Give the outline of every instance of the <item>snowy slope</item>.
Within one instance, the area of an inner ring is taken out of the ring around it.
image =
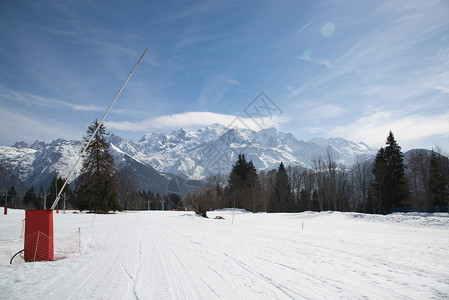
[[[209,212],[210,219],[200,218],[188,212],[134,212],[95,216],[88,214],[54,214],[55,236],[65,236],[82,227],[81,253],[51,262],[24,263],[15,265],[0,264],[0,284],[1,298],[8,299],[263,299],[332,299],[340,298],[409,299],[449,298],[449,214],[397,214],[381,216],[333,212],[289,214],[255,214],[237,211],[232,225],[232,210]],[[11,210],[8,216],[0,216],[0,232],[4,232],[15,224],[20,224],[24,216],[23,211]],[[216,215],[224,216],[224,220],[212,219]]]

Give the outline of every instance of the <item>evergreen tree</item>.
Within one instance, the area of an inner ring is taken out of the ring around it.
[[[145,190],[138,190],[140,197],[142,200],[143,201],[142,206],[143,210],[150,210],[150,201],[149,196],[146,192]]]
[[[401,151],[401,148],[397,143],[392,132],[390,131],[386,141],[387,147],[380,149],[376,157],[372,170],[374,177],[374,184],[373,182],[374,192],[379,205],[379,212],[387,212],[394,208],[405,204],[408,199],[408,192],[407,181],[405,175],[405,166],[403,160],[403,155]]]
[[[226,200],[228,207],[232,207],[234,202],[236,207],[243,208],[243,200],[242,193],[244,186],[248,170],[248,167],[244,153],[239,155],[237,162],[233,165],[232,170],[229,176],[228,185],[225,190],[225,194],[224,196]]]
[[[390,131],[389,135],[386,142],[387,146],[385,149],[385,160],[386,164],[385,181],[385,193],[384,197],[385,211],[390,208],[405,205],[408,199],[408,190],[407,181],[405,175],[405,166],[403,160],[403,155],[401,151],[401,147],[399,146],[394,138],[393,133]]]
[[[156,195],[150,190],[148,190],[147,195],[147,204],[149,200],[150,206],[150,210],[157,210],[157,208]]]
[[[248,162],[248,171],[246,181],[246,185],[244,199],[244,208],[249,211],[255,212],[263,210],[262,189],[262,185],[261,185],[257,171],[252,161]]]
[[[39,199],[36,194],[34,188],[34,186],[33,186],[27,190],[23,200],[24,201],[24,205],[28,208],[40,208],[39,201]]]
[[[13,184],[8,192],[7,201],[8,201],[8,205],[9,207],[13,207],[15,208],[20,206],[20,198],[16,191],[16,190]]]
[[[163,210],[163,204],[162,202],[163,200],[159,193],[157,193],[155,197],[155,202],[156,210]]]
[[[373,189],[373,197],[371,200],[371,205],[372,211],[368,211],[374,213],[378,213],[384,210],[384,193],[385,171],[386,164],[385,159],[385,148],[380,148],[377,154],[372,167],[373,179],[372,187]]]
[[[223,198],[224,198],[225,206],[232,207],[235,200],[235,206],[239,208],[243,208],[254,212],[262,210],[261,185],[255,167],[251,161],[247,162],[244,154],[239,154],[239,157],[237,161],[233,166],[232,170],[229,176],[228,186],[225,188]]]
[[[78,200],[78,206],[79,210],[88,209],[92,211],[97,209],[101,211],[107,211],[120,209],[117,199],[117,189],[114,177],[116,170],[113,157],[109,151],[109,145],[106,141],[106,135],[108,135],[103,124],[99,128],[87,149],[85,158],[79,179],[76,184],[76,192]],[[84,139],[86,144],[94,133],[98,125],[98,121],[96,119],[88,128],[87,135]]]
[[[39,194],[37,195],[39,203],[42,203],[43,206],[44,200],[44,195],[45,197],[47,196],[43,194],[45,194],[42,186],[41,185],[39,192]]]
[[[173,193],[169,193],[167,194],[166,195],[166,201],[168,209],[172,210],[175,209],[181,209],[183,204],[179,195],[180,194]]]
[[[277,171],[276,176],[274,187],[271,197],[271,207],[272,207],[271,211],[276,212],[288,212],[294,210],[294,204],[293,197],[291,189],[291,185],[285,168],[282,162],[281,162]]]

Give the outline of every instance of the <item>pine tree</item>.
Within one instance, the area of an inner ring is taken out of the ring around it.
[[[156,210],[162,210],[164,209],[162,201],[163,201],[163,200],[159,193],[157,193],[155,197],[155,202]]]
[[[148,190],[147,195],[147,201],[149,201],[150,205],[150,210],[157,210],[157,206],[156,197],[154,193],[150,190]]]
[[[385,169],[386,165],[385,156],[385,148],[380,148],[377,154],[374,162],[372,168],[372,172],[374,176],[372,184],[373,192],[373,197],[372,201],[371,206],[373,210],[370,212],[378,213],[384,210],[384,197]]]
[[[79,179],[76,184],[76,192],[78,200],[78,208],[81,210],[85,209],[102,211],[106,212],[112,210],[116,210],[120,209],[117,199],[117,189],[114,177],[116,170],[113,157],[109,151],[109,145],[106,141],[106,135],[108,135],[103,124],[99,128],[87,149],[85,158]],[[99,121],[95,120],[88,128],[87,135],[84,139],[86,144],[94,133]]]
[[[8,201],[8,205],[15,208],[19,206],[20,206],[20,198],[15,189],[14,185],[13,184],[8,192],[8,196],[7,197]]]
[[[271,203],[272,211],[277,212],[288,212],[294,210],[294,204],[293,197],[291,189],[291,185],[285,168],[283,163],[281,162],[277,171],[276,176],[274,187],[271,197]]]
[[[235,206],[239,208],[243,208],[247,210],[255,212],[263,209],[261,193],[261,186],[256,169],[252,161],[247,162],[244,154],[239,154],[239,157],[237,161],[233,166],[232,170],[229,176],[228,186],[225,188],[223,198],[224,198],[225,206],[232,207],[235,200]]]
[[[405,175],[405,166],[403,160],[403,155],[401,151],[401,147],[399,146],[394,138],[393,133],[390,131],[389,135],[386,142],[387,146],[385,149],[386,173],[385,174],[385,196],[384,194],[385,211],[390,208],[405,205],[408,199],[408,190],[407,181]]]
[[[395,207],[405,205],[408,199],[408,192],[407,181],[405,175],[405,166],[403,160],[403,155],[401,151],[401,148],[397,143],[392,132],[390,131],[386,141],[387,147],[380,149],[376,157],[372,170],[374,177],[374,181],[373,185],[374,189],[374,193],[378,203],[379,211],[377,212],[387,212],[391,210]]]
[[[28,208],[41,208],[40,206],[39,199],[36,194],[34,188],[34,186],[32,186],[32,187],[28,189],[24,197],[23,202],[24,200],[24,205]]]
[[[224,196],[228,203],[227,204],[228,207],[232,207],[234,202],[236,207],[243,208],[243,202],[242,191],[243,191],[248,171],[248,164],[244,154],[239,154],[237,162],[233,165],[232,170],[229,176],[228,186],[226,187]]]
[[[40,204],[41,202],[43,206],[44,201],[44,197],[46,197],[46,195],[44,191],[42,186],[41,185],[39,192],[39,194],[37,194],[38,200]]]
[[[244,208],[249,211],[255,212],[264,210],[263,209],[262,192],[262,188],[257,171],[252,161],[248,162],[248,171],[246,181],[246,185],[244,199]]]

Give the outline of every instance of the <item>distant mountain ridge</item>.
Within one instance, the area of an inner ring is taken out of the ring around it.
[[[305,167],[312,167],[314,158],[325,153],[329,149],[339,162],[348,165],[352,164],[359,155],[372,156],[378,150],[363,143],[356,143],[340,138],[323,139],[318,138],[307,141],[297,140],[291,133],[284,133],[273,128],[258,131],[236,128],[229,128],[222,125],[215,124],[192,132],[181,128],[169,134],[159,133],[148,133],[137,142],[129,141],[113,134],[107,137],[118,168],[128,166],[135,170],[139,175],[142,187],[148,184],[153,191],[162,192],[169,190],[185,191],[200,184],[197,182],[217,173],[228,174],[240,153],[244,153],[248,160],[252,160],[258,170],[277,168],[281,160],[286,165],[301,165]],[[50,143],[36,141],[31,144],[19,141],[10,147],[0,146],[0,165],[11,174],[28,186],[34,185],[37,190],[41,186],[46,187],[54,176],[66,177],[78,158],[82,145],[82,141],[69,141],[58,139]],[[80,175],[81,162],[74,173],[73,179]],[[176,181],[176,188],[172,186]]]
[[[152,166],[162,172],[182,175],[190,178],[201,179],[219,172],[223,174],[229,173],[233,163],[237,160],[238,154],[244,153],[248,160],[252,160],[258,170],[277,168],[281,160],[286,165],[301,165],[305,167],[313,167],[313,158],[323,154],[329,149],[342,164],[351,165],[359,155],[365,155],[371,156],[378,150],[363,143],[356,143],[340,138],[323,139],[319,138],[305,142],[296,139],[292,134],[279,131],[274,128],[270,128],[259,131],[244,129],[229,128],[216,124],[195,131],[190,131],[183,129],[176,130],[169,134],[159,133],[151,133],[144,136],[137,142],[130,142],[113,135],[110,138],[111,143],[128,154]]]

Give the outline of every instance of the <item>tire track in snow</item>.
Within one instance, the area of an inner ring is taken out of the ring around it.
[[[385,288],[385,283],[392,282],[398,282],[396,278],[403,278],[394,275],[401,273],[409,277],[413,275],[419,278],[423,276],[422,274],[429,275],[429,270],[408,264],[400,263],[396,261],[390,261],[376,257],[371,254],[345,250],[339,247],[329,247],[317,242],[308,240],[308,244],[313,249],[305,248],[309,250],[305,254],[303,249],[295,249],[296,253],[310,257],[315,257],[320,254],[320,263],[328,262],[332,264],[338,261],[343,268],[348,261],[354,262],[347,265],[349,269],[351,266],[360,266],[356,269],[350,269],[343,274],[352,280],[341,281],[324,275],[317,276],[304,269],[304,271],[310,276],[321,280],[332,286],[336,283],[342,287],[351,287],[355,291],[359,291],[359,283],[365,285],[368,280],[370,283],[369,295],[385,295],[385,291],[393,298],[404,299],[408,299],[408,293],[402,294],[394,290],[389,290]],[[438,275],[434,278],[443,278],[438,276],[439,272],[431,272]],[[282,253],[286,253],[279,249],[278,249]],[[379,282],[379,278],[384,280]],[[315,249],[321,249],[318,251]]]
[[[255,256],[249,253],[247,258],[244,252],[244,259],[238,260],[246,266],[246,271],[256,275],[273,286],[292,297],[298,297],[309,298],[321,289],[325,289],[344,297],[351,297],[351,295],[385,295],[385,289],[382,289],[382,284],[388,281],[388,276],[393,276],[389,279],[395,281],[394,275],[387,272],[380,272],[381,278],[371,267],[378,265],[390,266],[391,271],[395,269],[393,263],[385,261],[373,261],[369,264],[369,258],[375,260],[376,258],[368,255],[353,253],[349,250],[341,249],[336,241],[336,247],[328,247],[319,242],[301,239],[298,235],[293,235],[282,241],[287,243],[286,249],[291,251],[285,251],[275,245],[269,245],[268,249],[264,249],[266,255]],[[217,241],[214,236],[201,232],[200,240],[208,241],[202,246],[217,253],[217,260],[222,261],[223,252],[233,253],[235,244],[231,241],[230,248],[222,243],[216,243],[220,247],[216,247],[214,242],[210,243],[210,238]],[[187,232],[182,234],[176,230],[170,229],[180,237],[187,241],[192,248],[184,248],[194,252],[198,247],[198,236],[192,237]],[[220,272],[216,272],[214,268],[210,268],[217,275],[228,281],[236,276],[240,276],[240,272],[235,270],[219,268]],[[305,281],[312,282],[313,289],[306,295],[300,290],[300,282]],[[405,298],[404,294],[399,293],[392,289],[386,292],[393,298]],[[370,289],[360,292],[360,285],[366,286],[368,281],[377,279],[380,278],[380,282],[372,281]],[[254,258],[272,266],[267,269],[261,268]],[[241,276],[248,284],[244,288],[251,286],[252,276]],[[286,272],[290,274],[283,279],[281,283],[277,282],[279,278],[276,274],[281,274]],[[256,237],[263,239],[273,234],[269,233]],[[350,266],[362,265],[362,272]],[[290,266],[285,263],[285,257],[290,257]],[[236,281],[235,288],[241,289],[240,281]],[[349,264],[349,270],[344,266],[348,260],[354,262]],[[298,260],[306,263],[305,267],[297,263]],[[236,258],[228,254],[227,260]],[[273,273],[273,267],[280,267]],[[281,253],[274,255],[270,251]],[[237,232],[226,232],[231,235]],[[291,291],[300,295],[293,295]],[[401,266],[399,271],[405,269]],[[307,261],[310,257],[313,261]],[[244,236],[244,232],[239,234]],[[299,253],[299,257],[294,255]],[[219,273],[224,273],[224,277]]]
[[[308,299],[310,296],[293,290],[280,283],[275,281],[269,277],[255,271],[251,270],[251,268],[240,260],[234,257],[233,257],[226,253],[222,253],[229,258],[247,272],[260,278],[271,285],[272,286],[276,289],[280,291],[284,294],[291,299],[298,299],[298,297],[300,297],[304,299]]]
[[[190,279],[194,278],[200,280],[217,298],[221,298],[220,296],[210,284],[203,278],[205,276],[198,276],[197,273],[192,272],[190,267],[183,263],[182,261],[173,249],[172,244],[161,234],[161,238],[163,239],[169,250],[176,264],[176,268],[181,275],[180,279],[187,284],[189,288],[190,294],[196,298],[203,293],[194,282],[196,282]],[[202,244],[192,240],[192,239],[188,238],[190,242],[201,246]],[[169,229],[173,232],[181,236],[183,235],[170,228]]]
[[[153,289],[154,293],[155,299],[179,299],[178,295],[174,293],[174,289],[175,285],[169,275],[169,269],[166,264],[164,255],[160,248],[159,241],[155,239],[154,234],[151,234],[152,244],[154,248],[155,253],[152,253],[152,276],[156,275],[159,277],[153,277],[152,282],[155,282],[155,288]],[[181,297],[182,295],[182,289],[181,291]],[[185,294],[183,298],[185,299]]]
[[[80,273],[74,274],[76,279],[72,277],[71,280],[75,283],[75,287],[71,286],[71,287],[57,293],[58,298],[75,299],[103,299],[106,297],[112,298],[119,279],[117,277],[117,271],[113,271],[114,264],[120,251],[117,250],[117,246],[123,247],[123,233],[118,233],[114,235],[114,239],[107,252],[102,259],[98,261],[93,269],[91,269],[94,262],[89,261]],[[104,287],[104,278],[106,274],[110,275],[107,282],[108,287]],[[61,297],[64,295],[68,295],[65,297]]]
[[[132,292],[135,298],[139,299],[137,291],[138,278],[142,267],[142,259],[143,255],[142,248],[142,243],[141,239],[140,232],[137,232],[136,236],[136,240],[133,240],[136,244],[138,246],[137,253],[136,258],[137,256],[137,262],[133,264],[135,265],[134,275],[133,275],[128,271],[127,267],[122,261],[121,266],[121,267],[123,271],[131,282],[132,288]]]
[[[392,298],[401,299],[408,299],[407,294],[401,294],[394,290],[389,290],[385,288],[385,283],[396,280],[395,276],[390,275],[391,272],[396,273],[407,273],[407,266],[374,257],[368,254],[361,254],[342,249],[338,247],[331,247],[309,240],[300,248],[291,248],[299,255],[298,260],[302,257],[306,257],[310,260],[303,261],[310,266],[301,268],[301,272],[316,281],[334,288],[343,294],[344,298],[361,292],[359,286],[365,286],[369,280],[369,289],[364,291],[368,295],[377,295],[380,297],[386,293]],[[316,267],[325,266],[323,273],[310,272]],[[347,270],[339,275],[333,271],[335,267],[339,270]],[[288,254],[284,251],[277,248],[273,248],[284,255]],[[384,271],[379,271],[378,267],[387,268],[388,272]],[[375,281],[380,278],[384,278],[384,282]],[[349,293],[348,286],[352,289],[353,294]],[[374,266],[366,262],[374,262]],[[355,270],[353,266],[359,266]],[[378,277],[380,273],[383,277]],[[350,260],[352,263],[347,264]]]
[[[176,234],[181,238],[187,241],[195,248],[204,249],[204,247],[210,251],[215,253],[219,256],[215,259],[218,261],[223,261],[224,256],[224,261],[231,260],[239,269],[244,271],[245,274],[251,274],[251,276],[245,276],[238,271],[236,275],[236,270],[226,269],[229,272],[225,275],[223,275],[223,268],[219,273],[208,265],[208,269],[225,281],[234,284],[236,290],[240,290],[242,285],[237,284],[232,278],[239,276],[247,282],[247,287],[252,287],[251,281],[259,279],[273,287],[274,296],[284,295],[291,299],[304,298],[310,298],[310,295],[306,295],[298,291],[293,287],[289,287],[283,284],[277,282],[270,277],[252,270],[250,266],[230,255],[225,252],[228,251],[222,248],[217,248],[214,243],[204,246],[187,233],[181,233],[169,227],[166,228]],[[206,284],[213,293],[219,297],[213,288],[202,278],[195,276]],[[201,239],[206,241],[215,236],[201,234]],[[211,253],[205,253],[210,259]],[[193,249],[189,249],[187,250],[196,251]],[[281,294],[278,293],[280,290]]]

